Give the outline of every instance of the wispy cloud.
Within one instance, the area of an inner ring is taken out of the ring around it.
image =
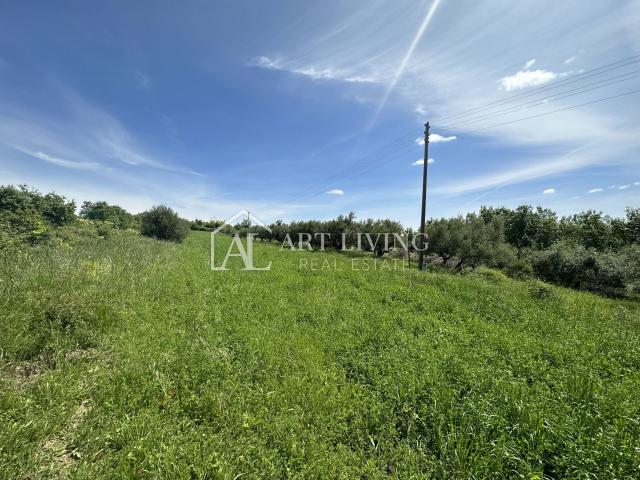
[[[538,159],[535,163],[522,165],[510,170],[501,169],[490,173],[443,185],[432,189],[434,193],[450,195],[514,184],[567,172],[596,163],[599,158],[594,154],[590,155],[584,152],[585,147],[580,147],[558,158],[552,158],[545,160]]]
[[[107,165],[119,162],[130,166],[143,167],[172,172],[199,176],[199,173],[172,162],[159,160],[145,150],[130,131],[118,120],[106,111],[89,102],[70,90],[62,89],[59,110],[55,116],[46,116],[34,110],[22,108],[17,113],[4,115],[0,114],[0,138],[4,143],[21,147],[23,152],[45,161],[70,168],[100,171],[95,165],[101,164]],[[81,158],[91,160],[80,162],[67,160],[71,158]],[[55,152],[54,156],[45,152]]]
[[[326,194],[340,196],[344,195],[344,191],[340,189],[333,189],[328,191],[327,190]]]
[[[72,161],[52,156],[46,153],[39,151],[31,151],[22,147],[13,145],[9,145],[14,149],[30,156],[54,165],[66,168],[81,170],[97,170],[101,168],[100,164],[96,162],[82,162]]]
[[[511,91],[542,85],[551,81],[558,77],[558,74],[554,72],[539,69],[537,70],[525,70],[517,72],[516,74],[504,77],[500,81],[500,88],[508,92]]]
[[[404,73],[407,66],[412,57],[417,46],[425,32],[441,0],[434,0],[414,37],[399,66],[382,99],[379,104],[377,109],[370,123],[373,124],[379,114],[385,106],[400,79]]]
[[[536,59],[532,59],[528,61],[527,61],[524,66],[524,70],[528,70],[534,65],[536,61]]]
[[[618,186],[618,190],[624,190],[629,188],[631,186],[629,185],[623,185],[619,187]]]
[[[414,112],[420,116],[422,117],[422,116],[426,115],[427,111],[423,104],[419,103],[414,108]]]
[[[333,80],[342,81],[350,83],[379,83],[381,79],[372,74],[368,75],[364,74],[360,74],[347,70],[332,68],[331,67],[321,68],[314,65],[296,66],[291,62],[280,59],[272,59],[266,56],[259,56],[250,61],[247,65],[265,69],[286,72],[307,77],[313,80]]]
[[[543,194],[546,195],[555,194],[556,192],[555,188],[548,188],[543,191]]]
[[[573,63],[577,58],[577,56],[572,56],[568,58],[562,62],[567,65]]]
[[[602,192],[604,190],[601,188],[595,188],[588,191],[589,195],[590,194]]]

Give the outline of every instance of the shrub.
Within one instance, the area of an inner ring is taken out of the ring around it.
[[[68,201],[63,197],[54,193],[50,193],[44,196],[37,191],[23,185],[18,187],[8,186],[0,186],[0,236],[0,249],[19,247],[25,245],[31,245],[47,241],[52,235],[54,229],[73,224],[76,220],[74,202]]]
[[[498,270],[490,269],[492,268],[478,267],[473,273],[473,274],[493,283],[499,283],[503,282],[508,279],[505,274]]]
[[[133,227],[136,224],[134,216],[119,206],[111,205],[104,201],[92,202],[85,201],[82,206],[80,212],[80,217],[97,222],[109,222],[113,228],[121,230]]]
[[[180,218],[177,213],[167,206],[163,205],[159,205],[142,214],[141,219],[141,234],[156,239],[178,242],[183,242],[189,231],[189,225],[187,221]]]
[[[546,250],[534,253],[532,258],[533,268],[536,275],[544,280],[566,286],[600,293],[611,296],[624,296],[627,284],[633,280],[633,274],[626,265],[622,255],[609,253],[601,253],[579,246],[570,246],[558,244]]]
[[[538,280],[532,280],[528,285],[528,291],[531,296],[536,299],[547,299],[553,297],[553,290],[550,285]]]
[[[533,270],[530,261],[526,259],[517,259],[512,262],[508,264],[503,268],[506,274],[512,278],[521,279],[529,277],[533,275]]]

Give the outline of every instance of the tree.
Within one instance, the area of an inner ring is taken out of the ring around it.
[[[134,216],[122,208],[116,205],[111,205],[104,201],[91,202],[84,201],[80,211],[80,217],[94,221],[111,222],[116,229],[124,229],[132,227],[135,223]]]
[[[470,214],[466,217],[462,231],[462,235],[456,253],[459,258],[458,268],[460,268],[465,264],[474,268],[481,265],[493,266],[503,261],[500,257],[506,253],[503,247],[505,242],[504,237],[504,228],[502,219],[497,217],[487,223],[480,217],[474,214]]]
[[[522,205],[513,210],[502,207],[498,208],[481,206],[480,217],[487,223],[496,218],[500,218],[504,223],[504,233],[507,242],[521,250],[525,248],[546,248],[556,241],[558,225],[556,213],[551,210],[540,207],[535,208],[527,205]]]
[[[66,200],[65,197],[50,192],[49,194],[42,196],[38,199],[39,207],[40,212],[45,221],[52,225],[57,227],[70,224],[76,220],[75,210],[76,208],[75,202]]]
[[[591,248],[602,251],[614,245],[613,236],[613,232],[610,218],[592,210],[562,218],[559,225],[560,237],[563,241],[576,245],[581,245],[586,248]]]
[[[157,239],[173,241],[179,243],[184,241],[189,231],[189,225],[187,221],[182,219],[170,208],[164,205],[159,205],[152,208],[148,211],[144,212],[141,217],[141,232],[143,235]]]
[[[428,243],[428,252],[434,253],[442,258],[445,265],[450,258],[456,255],[460,249],[463,237],[463,231],[465,227],[463,217],[455,217],[457,218],[433,220],[427,225]]]
[[[625,233],[626,243],[629,244],[640,244],[640,208],[632,208],[630,207],[626,209]]]

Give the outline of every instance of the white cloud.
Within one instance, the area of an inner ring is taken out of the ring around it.
[[[54,157],[46,153],[39,151],[32,151],[16,146],[11,145],[14,149],[33,157],[54,165],[66,168],[82,170],[97,170],[101,167],[99,163],[93,162],[77,162]]]
[[[427,112],[423,104],[417,104],[414,109],[414,112],[421,116],[427,115],[426,114]]]
[[[415,166],[424,165],[424,161],[423,159],[419,159],[415,161],[411,164]],[[432,164],[436,161],[432,158],[429,158],[428,160],[428,164]]]
[[[344,191],[340,189],[334,189],[327,191],[326,194],[333,195],[341,196],[344,195]]]
[[[618,186],[618,190],[624,190],[629,188],[631,186],[629,185],[623,185],[619,187]]]
[[[552,194],[554,194],[556,192],[555,188],[548,188],[543,191],[543,194],[547,195]]]
[[[514,90],[518,90],[530,87],[542,85],[555,79],[558,75],[557,73],[540,69],[531,71],[530,70],[520,71],[513,75],[505,77],[500,80],[500,88],[508,92]]]
[[[634,182],[634,184],[632,185],[636,186],[640,186],[640,182]]]
[[[308,77],[314,80],[337,80],[352,83],[378,83],[382,80],[373,74],[362,74],[347,70],[338,69],[329,67],[323,68],[319,68],[313,65],[300,66],[296,66],[291,62],[280,59],[272,59],[266,56],[259,56],[249,62],[248,66],[258,67],[270,70],[282,71]]]
[[[604,190],[601,188],[595,188],[588,191],[589,194],[590,192],[590,194],[602,192]]]
[[[434,134],[430,134],[429,138],[429,142],[432,143],[444,143],[456,140],[458,138],[455,136],[443,136],[436,133]]]
[[[577,57],[576,56],[572,56],[568,58],[563,62],[563,63],[567,65],[575,61]]]
[[[444,143],[453,141],[457,139],[457,136],[443,136],[437,133],[433,133],[429,135],[429,143]],[[424,145],[424,138],[419,137],[415,139],[415,143],[422,146]]]
[[[251,66],[261,67],[262,68],[276,70],[280,70],[282,67],[280,61],[273,60],[266,56],[260,56],[253,59],[249,64]]]
[[[532,59],[528,61],[527,61],[524,66],[524,70],[529,70],[533,65],[536,61],[536,59]]]
[[[56,115],[47,116],[31,109],[17,109],[9,104],[7,111],[14,110],[19,113],[0,114],[0,138],[6,144],[31,156],[47,162],[68,168],[99,171],[103,173],[118,162],[132,166],[151,168],[168,172],[183,173],[198,176],[202,174],[183,167],[178,163],[158,160],[155,155],[148,153],[129,130],[118,120],[107,112],[86,101],[70,90],[60,89],[60,101]],[[77,158],[88,159],[83,162],[68,160]]]

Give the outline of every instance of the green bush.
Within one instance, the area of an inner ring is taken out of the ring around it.
[[[122,230],[134,227],[136,223],[136,219],[133,215],[117,205],[111,205],[104,201],[92,202],[85,201],[82,206],[80,212],[80,217],[86,219],[98,222],[108,222],[114,229]]]
[[[180,218],[177,213],[167,206],[163,205],[159,205],[142,214],[141,219],[141,234],[156,239],[172,241],[180,243],[184,241],[189,231],[189,225],[187,221]]]
[[[553,295],[553,290],[550,285],[538,280],[533,280],[528,283],[528,291],[530,295],[534,298],[539,300],[551,298]]]
[[[520,279],[531,277],[533,275],[533,271],[530,260],[526,259],[517,259],[503,267],[503,269],[507,275],[513,278]]]
[[[544,280],[569,287],[591,291],[611,296],[624,296],[628,285],[636,278],[634,273],[626,263],[623,255],[611,253],[602,253],[579,246],[557,244],[546,250],[534,253],[532,257],[533,269],[536,275]]]
[[[483,267],[479,267],[473,271],[473,275],[481,277],[490,282],[495,283],[499,283],[503,282],[508,279],[505,274],[498,270]]]
[[[23,185],[18,187],[10,186],[0,186],[0,244],[0,248],[11,248],[42,243],[50,238],[54,229],[69,225],[76,221],[75,212],[75,203],[67,200],[63,197],[54,193],[44,195]]]

